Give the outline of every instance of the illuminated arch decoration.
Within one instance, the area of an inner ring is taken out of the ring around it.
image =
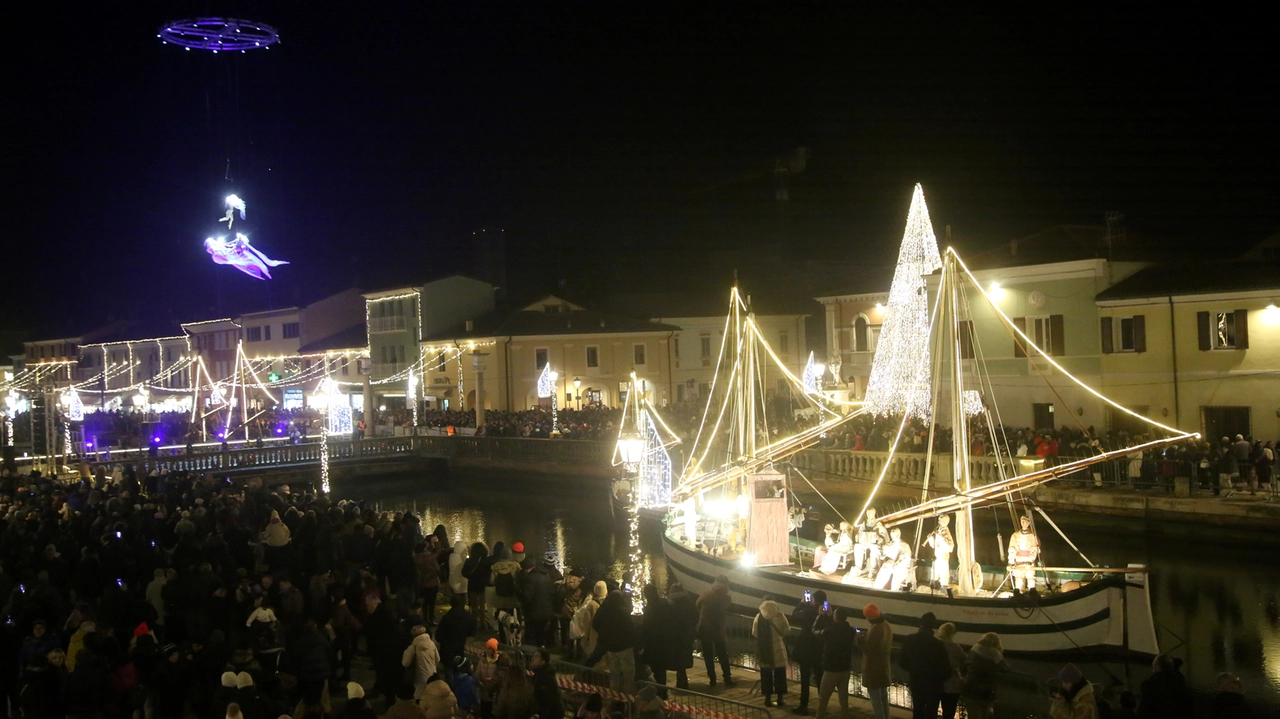
[[[160,27],[157,36],[165,44],[171,44],[190,50],[210,51],[214,53],[268,49],[280,40],[278,31],[270,25],[256,21],[234,18],[205,17],[171,21]]]

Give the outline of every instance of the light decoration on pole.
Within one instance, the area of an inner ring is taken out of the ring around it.
[[[672,484],[672,462],[651,413],[644,409],[640,414],[645,429],[638,471],[638,496],[642,507],[663,506],[671,504]]]
[[[330,436],[349,438],[353,428],[353,414],[348,398],[340,392],[337,383],[326,376],[318,385],[315,394],[325,397],[324,404],[326,408],[326,422],[321,435],[321,491],[327,495],[330,490]]]
[[[558,373],[551,370],[549,362],[545,364],[537,382],[537,389],[538,397],[543,399],[547,398],[551,398],[552,416],[552,433],[558,432],[558,412],[556,392],[556,382],[558,378]]]
[[[406,403],[411,407],[412,421],[414,428],[418,425],[417,377],[414,372],[410,370],[407,378],[406,387]]]
[[[630,386],[627,393],[612,461],[613,466],[622,466],[627,472],[636,472],[637,488],[635,495],[640,507],[670,505],[673,486],[672,462],[667,449],[680,441],[675,433],[665,424],[644,393],[642,383],[633,372],[630,378]]]
[[[64,396],[64,404],[66,408],[66,419],[70,421],[83,421],[85,412],[83,403],[74,387],[68,389]]]
[[[823,383],[823,376],[825,372],[825,366],[815,361],[815,357],[813,352],[811,352],[802,375],[802,383],[803,389],[806,394],[817,394],[821,392]]]
[[[941,267],[942,263],[921,186],[916,184],[897,263],[864,402],[878,415],[906,414],[926,418],[930,414],[929,323],[928,291],[925,277]]]

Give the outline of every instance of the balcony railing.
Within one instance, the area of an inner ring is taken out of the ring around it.
[[[403,315],[396,316],[376,317],[370,317],[368,321],[368,329],[370,333],[377,332],[404,331],[410,327],[409,318]]]

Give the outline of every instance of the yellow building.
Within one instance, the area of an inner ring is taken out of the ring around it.
[[[477,400],[477,367],[483,374],[483,399],[486,410],[520,410],[550,403],[550,397],[538,397],[538,378],[547,364],[556,375],[553,389],[560,407],[597,405],[620,406],[632,371],[644,382],[650,400],[659,405],[671,400],[675,391],[672,374],[672,339],[681,328],[672,325],[599,313],[551,295],[508,314],[489,313],[422,341],[422,399],[426,407],[437,409],[473,409]]]
[[[1212,441],[1238,434],[1263,440],[1280,439],[1280,271],[1280,264],[1271,261],[1148,267],[1097,295],[1102,351],[1102,392],[1142,415],[1190,431],[1197,431]]]

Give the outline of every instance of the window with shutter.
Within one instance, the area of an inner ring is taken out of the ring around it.
[[[1103,354],[1109,354],[1114,352],[1113,321],[1112,317],[1102,317],[1100,320],[1100,328],[1101,350]]]
[[[971,320],[964,320],[959,323],[959,333],[958,342],[961,359],[974,359],[973,324]]]
[[[1200,351],[1207,351],[1211,349],[1210,328],[1210,321],[1209,312],[1197,312],[1198,347]]]
[[[1248,311],[1243,309],[1238,309],[1233,312],[1235,321],[1236,333],[1236,338],[1235,349],[1248,349]]]
[[[1027,349],[1024,345],[1024,343],[1020,336],[1014,335],[1014,357],[1023,358],[1027,357]],[[1013,322],[1014,326],[1020,331],[1025,334],[1027,330],[1027,318],[1023,317],[1014,317]]]
[[[1145,315],[1135,315],[1133,318],[1133,329],[1134,351],[1139,353],[1146,352],[1145,319]]]
[[[1064,315],[1051,315],[1049,318],[1049,331],[1050,346],[1046,348],[1048,353],[1053,356],[1065,356],[1065,346]]]

